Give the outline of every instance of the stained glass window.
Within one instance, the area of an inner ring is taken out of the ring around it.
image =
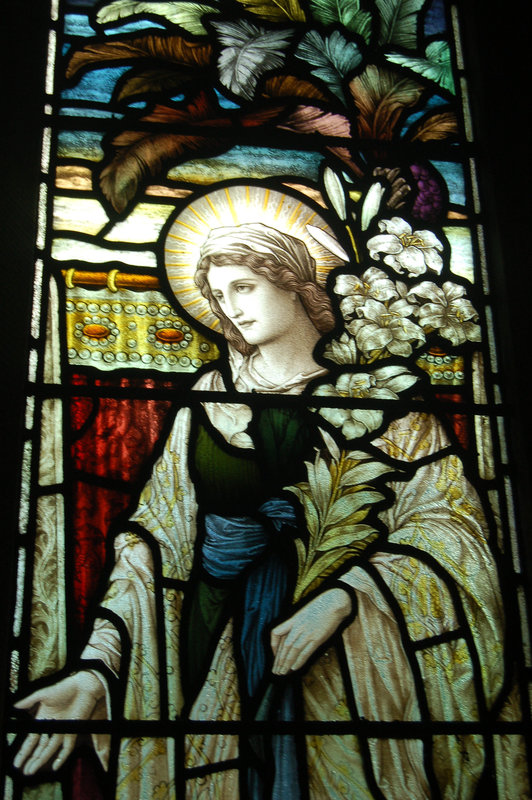
[[[460,4],[435,0],[234,0],[222,3],[65,0],[51,5],[47,35],[32,297],[9,620],[2,797],[10,798],[250,798],[523,798],[530,795],[526,766],[530,656],[521,534],[514,513],[511,455],[505,437],[505,398],[496,326],[502,299],[497,296],[484,195],[482,152],[478,146]]]

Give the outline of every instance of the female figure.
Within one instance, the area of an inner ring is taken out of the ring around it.
[[[108,674],[119,675],[125,635],[130,656],[124,706],[125,719],[159,720],[180,717],[220,724],[184,737],[187,797],[259,796],[264,787],[253,770],[244,770],[265,744],[224,732],[224,722],[253,719],[271,675],[285,676],[300,670],[301,684],[282,693],[273,712],[276,720],[336,721],[335,734],[295,733],[293,727],[270,741],[273,797],[297,797],[307,776],[310,798],[444,798],[472,798],[484,765],[484,744],[481,735],[451,736],[421,730],[419,738],[399,739],[375,728],[371,734],[356,722],[485,720],[502,686],[502,611],[496,571],[488,546],[484,516],[476,494],[437,419],[427,414],[406,414],[372,443],[408,478],[389,483],[396,500],[379,517],[389,533],[379,550],[351,565],[294,613],[291,609],[291,543],[303,519],[282,488],[305,478],[304,465],[317,442],[300,411],[272,407],[261,395],[296,394],[325,372],[312,355],[321,334],[335,325],[328,297],[316,282],[313,260],[303,242],[258,222],[212,231],[202,248],[195,281],[219,320],[229,345],[230,371],[216,368],[202,374],[194,388],[200,391],[257,393],[259,401],[247,404],[207,399],[179,411],[168,440],[125,531],[115,541],[116,558],[103,608],[83,657],[91,667],[23,700],[18,706],[50,718],[99,718],[111,714],[106,682],[93,665],[102,661]],[[175,746],[168,740],[123,738],[120,745],[119,797],[135,799],[156,796],[181,797],[182,787],[175,785]],[[51,759],[58,769],[74,746],[74,736],[27,737],[15,764],[31,774]],[[105,764],[109,753],[109,736],[94,736],[95,747]]]

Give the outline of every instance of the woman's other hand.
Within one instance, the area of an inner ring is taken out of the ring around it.
[[[288,619],[274,628],[271,633],[271,644],[274,656],[273,674],[283,675],[301,668],[320,646],[326,642],[353,611],[351,598],[348,592],[340,588],[333,588],[317,596]]]
[[[69,720],[85,720],[90,718],[97,703],[105,693],[104,685],[95,674],[89,671],[80,671],[52,685],[42,688],[24,698],[15,704],[15,708],[31,712],[36,719]],[[14,766],[27,775],[32,775],[53,759],[51,766],[54,771],[62,766],[74,748],[78,736],[74,733],[42,734],[30,733],[26,737],[14,760]]]

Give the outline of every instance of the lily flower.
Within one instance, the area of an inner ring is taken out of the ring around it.
[[[358,352],[355,341],[347,332],[343,332],[339,338],[328,343],[324,348],[323,357],[338,364],[356,364]]]
[[[360,318],[352,321],[347,325],[347,329],[354,335],[356,343],[359,348],[366,357],[370,357],[376,351],[381,351],[386,348],[391,354],[405,357],[411,355],[413,342],[419,344],[425,342],[425,335],[421,327],[408,318],[418,312],[417,307],[408,302],[404,297],[387,305],[368,298],[364,306],[357,308],[357,313]]]
[[[430,269],[440,274],[443,266],[443,260],[440,254],[443,250],[443,246],[432,231],[426,230],[413,231],[411,226],[404,220],[398,217],[392,217],[392,219],[379,221],[378,226],[381,233],[369,239],[367,245],[371,259],[380,260],[381,254],[384,254],[383,261],[397,272],[402,274],[405,270],[409,276],[418,276]]]
[[[334,291],[343,298],[340,304],[340,308],[345,319],[350,319],[358,307],[363,306],[368,298],[383,302],[400,297],[396,286],[383,271],[375,267],[371,267],[360,276],[344,274],[337,278]]]
[[[418,379],[404,366],[391,366],[377,369],[372,372],[343,373],[339,377],[335,385],[327,384],[318,387],[314,393],[319,396],[336,397],[365,398],[391,400],[398,399],[398,392],[403,391],[411,386]],[[346,439],[351,440],[362,436],[377,429],[383,422],[384,410],[369,409],[321,408],[320,413],[326,420],[336,427],[341,429]]]
[[[432,328],[456,346],[467,341],[481,341],[481,329],[475,322],[479,315],[469,300],[465,296],[465,287],[449,282],[444,282],[441,288],[428,281],[424,281],[411,289],[408,296],[418,298],[425,298],[430,301],[420,306],[419,311],[419,321],[422,326]]]

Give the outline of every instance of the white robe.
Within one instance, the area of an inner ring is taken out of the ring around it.
[[[476,657],[487,707],[492,705],[502,688],[504,621],[497,570],[488,545],[485,519],[477,493],[465,477],[461,460],[446,450],[450,444],[440,423],[429,414],[411,413],[393,422],[373,444],[391,457],[411,465],[414,470],[411,480],[390,482],[396,501],[380,515],[390,533],[382,548],[341,577],[357,594],[358,612],[341,636],[358,716],[369,721],[416,721],[422,718],[414,672],[422,677],[427,713],[436,721],[478,721],[479,713],[473,682],[473,661]],[[116,561],[102,605],[124,622],[131,643],[124,716],[133,720],[175,719],[183,704],[179,673],[181,605],[194,560],[197,506],[188,466],[191,411],[185,407],[178,412],[171,432],[131,519],[148,531],[158,549],[163,577],[183,583],[161,587],[149,546],[135,531],[121,533],[115,540]],[[310,798],[374,798],[364,767],[362,749],[354,727],[352,733],[306,736]],[[129,800],[143,800],[181,797],[174,784],[174,748],[169,739],[121,739],[117,797]],[[368,738],[372,779],[387,800],[431,797],[420,738]],[[432,737],[432,764],[444,800],[471,798],[485,761],[482,736],[439,734]],[[206,682],[191,711],[192,720],[239,720],[238,682],[232,648],[231,622],[220,639]],[[306,720],[351,721],[335,645],[330,647],[302,676]],[[185,767],[215,765],[238,757],[238,735],[191,734],[186,737]],[[235,446],[247,448],[254,446],[245,431],[252,412],[242,404],[204,404],[214,426]],[[238,798],[238,773],[235,767],[187,780],[186,798]],[[118,674],[122,649],[118,631],[110,621],[98,620],[82,658],[99,659]],[[263,384],[249,360],[241,360],[234,368],[236,389],[280,390]],[[460,628],[455,605],[442,574],[453,583],[470,630],[476,653],[473,660],[464,637],[450,634]],[[168,709],[160,710],[158,647],[163,635],[168,681]],[[202,376],[195,388],[224,390],[221,374],[215,370]],[[109,737],[93,737],[103,763],[108,755]],[[414,671],[405,650],[405,639],[421,643],[416,651]],[[311,376],[302,376],[283,391],[299,392]],[[164,610],[164,632],[157,629],[157,604]],[[504,736],[496,740],[496,752],[504,750]],[[432,639],[449,632],[449,640]]]

